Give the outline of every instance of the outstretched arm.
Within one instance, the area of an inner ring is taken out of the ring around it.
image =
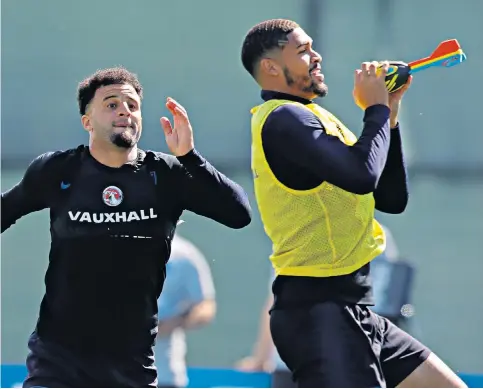
[[[180,180],[182,188],[180,196],[182,196],[185,209],[206,217],[232,228],[243,228],[251,222],[251,210],[247,196],[242,187],[218,171],[194,149],[193,131],[186,110],[173,99],[168,98],[166,106],[173,116],[174,122],[172,126],[168,118],[162,117],[160,121],[165,134],[167,144],[170,150],[177,158],[183,167],[180,172]]]
[[[200,155],[195,149],[186,155],[177,158],[183,166],[182,179],[182,190],[183,202],[186,209],[203,216],[207,217],[231,228],[242,228],[248,225],[251,220],[251,209],[247,195],[242,187],[221,173]]]

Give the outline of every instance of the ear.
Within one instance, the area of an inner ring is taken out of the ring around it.
[[[263,58],[260,62],[260,70],[261,72],[270,76],[277,76],[280,74],[281,70],[279,66],[273,59],[267,58]]]
[[[93,129],[91,124],[91,120],[89,116],[90,115],[85,114],[81,117],[81,121],[82,125],[86,131],[91,132]]]

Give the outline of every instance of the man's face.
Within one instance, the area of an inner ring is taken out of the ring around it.
[[[135,146],[140,138],[142,130],[142,125],[141,104],[140,97],[132,86],[128,84],[115,84],[101,87],[97,90],[92,100],[88,106],[86,114],[82,118],[83,127],[90,132],[95,140],[107,141],[121,148],[131,148]]]
[[[288,42],[285,44],[280,57],[284,80],[287,86],[294,90],[294,94],[301,95],[309,99],[326,96],[328,89],[324,81],[324,76],[321,72],[321,66],[322,58],[312,47],[312,39],[307,35],[303,29],[297,28],[287,36]]]

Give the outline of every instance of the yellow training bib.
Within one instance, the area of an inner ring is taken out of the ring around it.
[[[348,145],[353,145],[358,139],[336,117],[316,104],[304,105],[300,103],[287,100],[270,100],[252,109],[252,168],[254,175],[254,185],[257,204],[265,230],[272,242],[272,254],[270,258],[277,275],[325,277],[344,275],[357,270],[383,252],[385,248],[385,233],[374,217],[375,205],[373,194],[361,195],[353,194],[326,182],[311,190],[294,190],[285,186],[275,177],[268,164],[263,150],[261,132],[266,119],[273,110],[284,104],[295,104],[311,111],[321,120],[328,135],[335,136]]]

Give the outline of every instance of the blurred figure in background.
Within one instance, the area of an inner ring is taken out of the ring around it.
[[[270,282],[270,291],[261,312],[258,335],[254,345],[252,355],[244,358],[236,363],[235,368],[242,371],[251,372],[267,372],[271,373],[271,387],[278,388],[297,387],[292,379],[292,375],[290,371],[283,362],[279,356],[273,343],[270,330],[270,317],[269,312],[273,304],[273,295],[271,291],[271,286],[274,275],[272,271],[272,276]]]
[[[158,372],[158,387],[185,387],[188,383],[186,364],[186,346],[185,331],[203,327],[212,322],[216,313],[215,290],[211,272],[208,264],[203,254],[192,243],[176,234],[172,243],[172,252],[166,268],[167,275],[163,291],[158,301],[159,315],[158,334],[156,339],[155,354],[156,365]]]
[[[371,308],[372,311],[388,319],[398,326],[406,319],[402,314],[403,306],[411,304],[410,296],[412,289],[412,283],[414,270],[412,266],[400,256],[398,247],[390,230],[385,226],[381,224],[386,236],[386,250],[370,262],[371,276],[373,283],[374,304]]]
[[[297,387],[292,378],[292,374],[278,354],[272,340],[270,329],[270,317],[269,312],[273,304],[273,294],[271,290],[272,283],[275,275],[272,270],[268,297],[262,309],[260,319],[258,335],[251,355],[241,360],[236,364],[236,368],[240,370],[250,372],[263,371],[271,373],[272,378],[271,387],[276,388],[293,388]],[[371,271],[373,266],[379,269],[386,269],[386,264],[391,263],[395,263],[399,261],[399,250],[391,232],[386,226],[382,226],[386,235],[386,248],[385,252],[374,259],[371,263]],[[387,272],[381,271],[372,271],[371,273],[373,280],[376,304],[373,308],[374,311],[384,316],[385,309],[387,298],[384,294],[389,290],[386,286],[386,278]],[[380,310],[377,308],[381,306]]]

